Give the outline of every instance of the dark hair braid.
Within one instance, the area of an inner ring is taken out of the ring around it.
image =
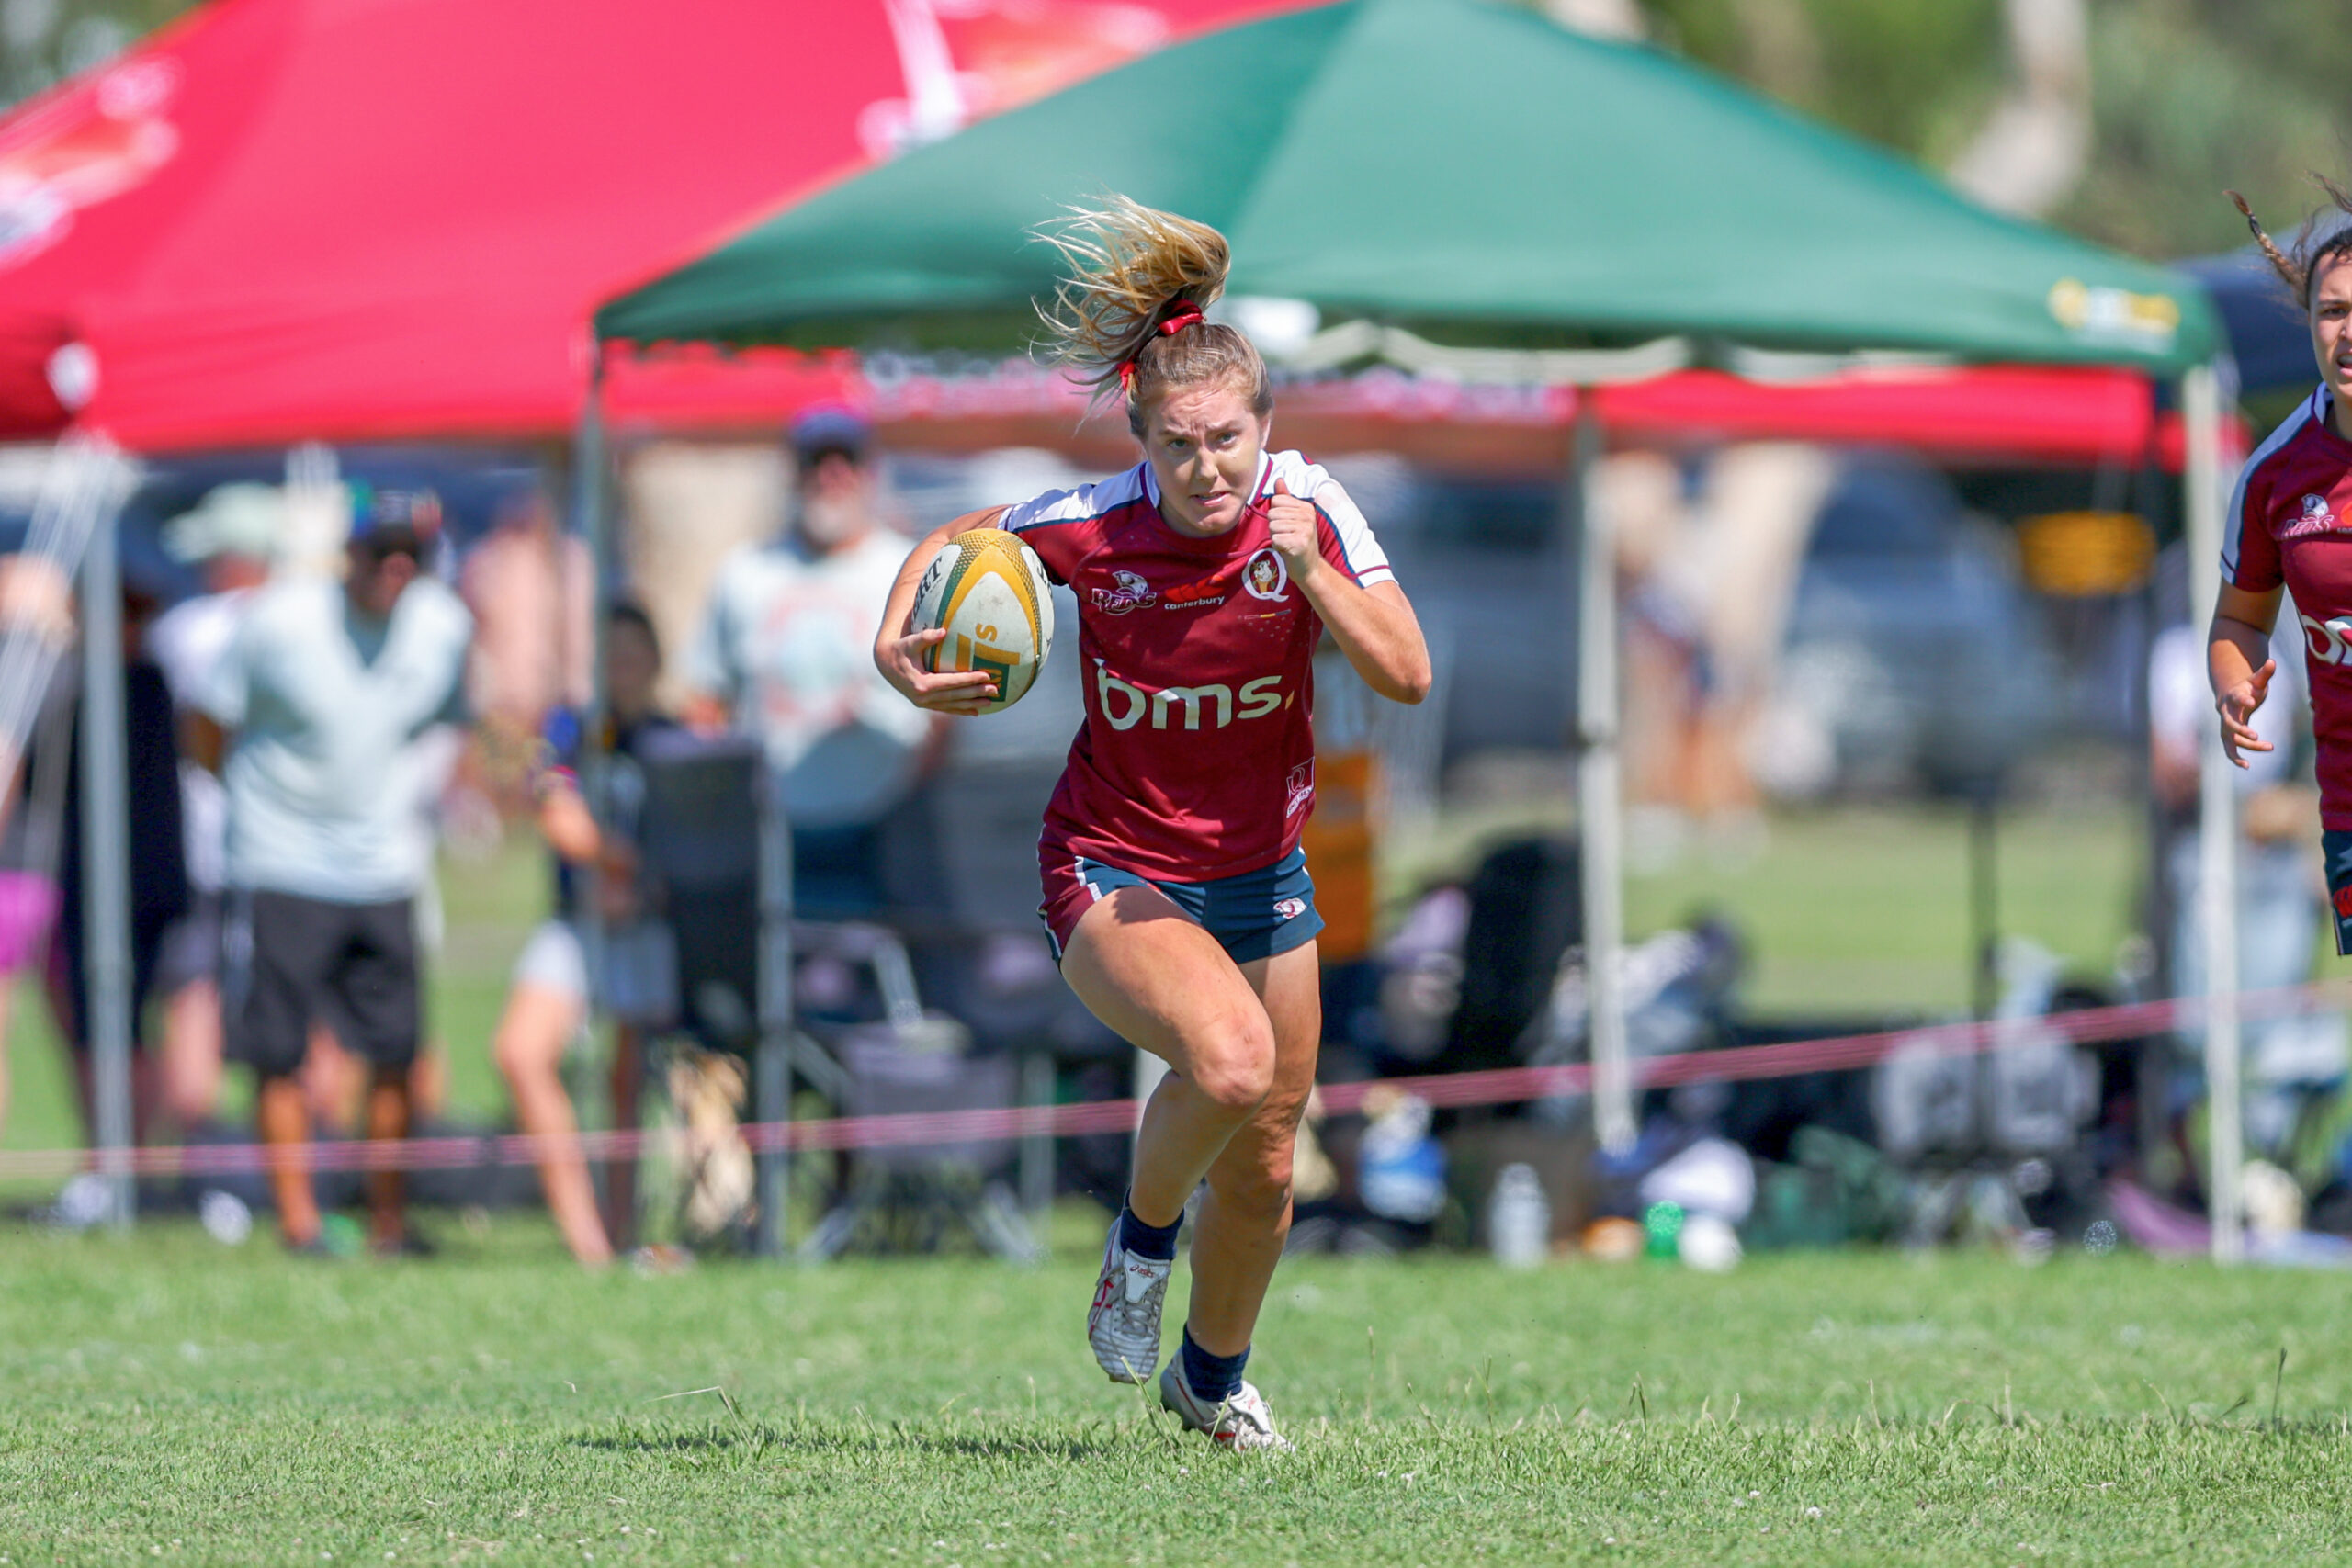
[[[2233,189],[2224,191],[2245,220],[2257,245],[2295,299],[2300,309],[2309,311],[2312,284],[2333,261],[2352,257],[2352,221],[2324,228],[2319,214],[2306,220],[2289,249],[2282,249],[2268,233],[2245,197]],[[2313,172],[2311,177],[2328,196],[2338,215],[2352,219],[2352,194],[2329,177]]]

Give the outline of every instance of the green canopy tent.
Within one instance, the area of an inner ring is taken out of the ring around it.
[[[716,251],[610,303],[596,317],[600,339],[1012,349],[1036,336],[1035,302],[1051,296],[1057,256],[1032,232],[1069,206],[1111,190],[1217,225],[1233,243],[1236,310],[1253,297],[1307,303],[1327,328],[1290,348],[1317,364],[1380,355],[1467,375],[1592,383],[1708,360],[1750,370],[1802,356],[1883,353],[1983,361],[2109,364],[2184,378],[2192,427],[2192,529],[2199,560],[2218,559],[2218,331],[2203,295],[2175,274],[1970,205],[1928,175],[1656,51],[1572,35],[1532,11],[1483,0],[1344,0],[1209,34],[967,130],[776,213]],[[1621,938],[1614,611],[1606,524],[1587,500],[1580,592],[1579,773],[1598,1121],[1605,1143],[1622,1145],[1634,1130],[1613,956]],[[2213,963],[2211,986],[2234,991],[2233,965]],[[1589,468],[1600,438],[1588,428],[1578,459]],[[2211,1033],[2234,1034],[2224,1006]]]
[[[1978,359],[2121,364],[2174,373],[2210,355],[2220,339],[2201,294],[2176,275],[1971,206],[1926,174],[1657,51],[1569,34],[1531,11],[1472,0],[1351,0],[1220,31],[1106,74],[833,188],[605,308],[597,327],[606,338],[842,343],[888,340],[1003,345],[1033,333],[1030,301],[1051,291],[1056,256],[1027,231],[1064,205],[1110,188],[1219,226],[1234,243],[1236,293],[1295,298],[1464,343],[1576,345],[1697,333],[1769,348],[1917,350]]]

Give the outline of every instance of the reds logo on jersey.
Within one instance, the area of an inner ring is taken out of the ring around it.
[[[2301,497],[2299,513],[2278,530],[2282,542],[2335,531],[2340,525],[2326,497],[2318,493],[2305,493]]]
[[[1120,615],[1139,608],[1148,608],[1158,601],[1159,595],[1142,576],[1131,570],[1120,570],[1113,572],[1114,587],[1092,589],[1091,598],[1095,607],[1109,615]]]

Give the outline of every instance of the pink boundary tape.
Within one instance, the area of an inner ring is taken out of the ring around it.
[[[1964,1056],[2030,1040],[2086,1044],[2198,1028],[2204,1019],[2205,998],[2172,998],[2022,1019],[1952,1023],[1647,1058],[1632,1064],[1637,1088],[1763,1079],[1872,1066],[1899,1051]],[[80,1149],[0,1151],[0,1179],[62,1179],[84,1170],[156,1177],[251,1173],[288,1159],[311,1170],[406,1170],[534,1164],[574,1142],[564,1135],[502,1135],[306,1144],[274,1152],[263,1145],[158,1145],[109,1154]],[[863,1149],[1126,1133],[1136,1124],[1138,1103],[1125,1099],[1073,1104],[744,1124],[741,1133],[753,1151]],[[1513,1103],[1589,1089],[1590,1066],[1574,1064],[1403,1077],[1319,1086],[1320,1103],[1332,1114],[1354,1112],[1376,1090],[1391,1089],[1446,1108]],[[2240,1015],[2250,1021],[2352,1004],[2352,980],[2239,993]],[[599,1130],[576,1135],[580,1151],[590,1160],[632,1159],[686,1134],[672,1130]]]

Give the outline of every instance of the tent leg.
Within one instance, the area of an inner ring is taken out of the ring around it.
[[[1997,784],[1987,779],[1973,791],[1969,809],[1968,843],[1970,902],[1971,969],[1974,1016],[1981,1021],[1990,1019],[1998,1001],[1999,964],[1997,925]]]
[[[792,837],[778,776],[763,768],[758,888],[760,931],[756,973],[758,1035],[753,1066],[753,1115],[761,1122],[789,1124],[792,1119],[793,1074],[792,1055],[796,1047],[793,989],[794,939],[791,926],[794,903]],[[794,1152],[788,1141],[755,1155],[756,1218],[752,1249],[761,1258],[780,1258],[790,1256],[790,1174]]]
[[[116,523],[109,510],[91,534],[81,571],[84,672],[80,732],[85,979],[90,1018],[81,1021],[92,1055],[97,1168],[109,1183],[111,1223],[127,1228],[134,1216],[135,1192],[129,1157],[134,1136],[131,1052],[133,974],[130,947],[129,807],[119,542]]]
[[[2218,743],[2210,738],[2200,750],[2199,909],[2205,978],[2204,1050],[2208,1082],[2209,1202],[2214,1262],[2227,1265],[2242,1260],[2244,1247],[2240,1176],[2243,1161],[2240,1097],[2241,1049],[2236,876],[2238,827],[2235,773]],[[2223,503],[2219,379],[2212,366],[2188,370],[2181,387],[2188,450],[2185,475],[2187,529],[2195,604],[2212,604],[2219,597]]]
[[[1622,818],[1615,557],[1610,521],[1599,497],[1598,469],[1603,446],[1596,402],[1589,388],[1578,389],[1574,456],[1578,499],[1579,552],[1577,570],[1578,687],[1577,709],[1579,837],[1595,1134],[1602,1150],[1614,1155],[1631,1147],[1636,1135],[1619,961],[1623,944]]]
[[[605,799],[605,740],[608,703],[604,659],[606,560],[610,547],[610,501],[606,480],[606,448],[602,403],[604,363],[600,345],[591,364],[589,380],[571,443],[569,505],[573,528],[587,551],[590,565],[589,676],[587,710],[581,728],[578,764],[579,778],[592,805]],[[601,983],[607,961],[602,866],[594,861],[578,868],[580,903],[576,916],[588,986],[589,1040],[595,1041],[597,998],[605,993]],[[560,668],[566,636],[563,572],[559,560],[558,626],[554,629]],[[611,1171],[599,1166],[594,1171],[599,1191],[610,1193]],[[609,1121],[614,1100],[608,1089],[597,1110],[599,1121]],[[579,1106],[581,1126],[589,1125],[590,1105]]]

